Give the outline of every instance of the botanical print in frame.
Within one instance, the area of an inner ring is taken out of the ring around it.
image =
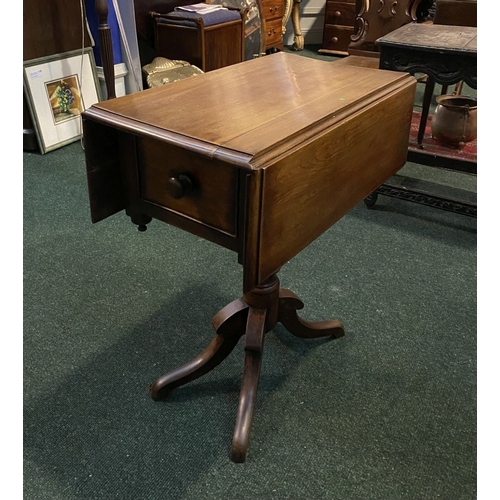
[[[45,83],[47,94],[53,115],[52,117],[55,125],[69,119],[77,119],[84,110],[81,88],[78,77],[76,74],[64,78]]]
[[[51,151],[69,143],[80,139],[82,131],[81,115],[85,109],[100,100],[100,91],[92,49],[88,48],[24,62],[24,85],[25,91],[37,134],[37,138],[42,154]]]

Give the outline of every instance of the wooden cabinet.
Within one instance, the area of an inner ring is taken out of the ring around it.
[[[207,22],[206,26],[202,16],[182,19],[178,16],[192,13],[171,12],[167,14],[151,13],[155,23],[155,48],[158,56],[170,59],[186,61],[205,72],[242,62],[245,56],[245,33],[244,26],[245,20],[244,15],[236,8],[227,13],[227,21],[211,24]]]
[[[346,0],[342,1],[332,0],[327,0],[326,2],[324,26],[322,48],[320,52],[342,55],[347,55],[347,48],[351,41],[351,36],[354,32],[354,26],[356,14],[356,0]]]
[[[265,52],[271,51],[274,49],[283,50],[283,26],[284,4],[284,0],[260,0],[261,16],[261,21],[263,26],[262,31],[262,35],[264,39]]]

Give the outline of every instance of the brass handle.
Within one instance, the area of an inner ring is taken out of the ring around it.
[[[189,195],[193,188],[193,183],[189,175],[185,174],[180,174],[175,177],[170,177],[167,182],[167,193],[175,199],[180,199],[187,195]]]

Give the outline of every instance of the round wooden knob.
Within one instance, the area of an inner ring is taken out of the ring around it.
[[[335,17],[341,17],[341,12],[339,11],[335,11],[334,14]]]
[[[180,174],[175,177],[170,177],[167,182],[167,191],[169,195],[175,199],[180,199],[187,195],[192,191],[193,185],[191,178],[186,174]]]
[[[331,40],[332,43],[336,43],[338,42],[338,38],[336,37],[332,37]]]

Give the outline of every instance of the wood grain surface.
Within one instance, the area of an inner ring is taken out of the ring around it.
[[[259,266],[258,281],[262,281],[275,272],[297,253],[313,241],[406,163],[411,114],[415,88],[414,82],[408,81],[406,86],[391,94],[379,97],[374,103],[351,115],[314,140],[270,166],[264,169],[262,209],[259,248]]]
[[[460,51],[473,53],[477,52],[477,28],[470,26],[452,26],[432,24],[411,23],[400,28],[377,40],[378,44],[392,46],[402,45],[407,46],[413,46],[421,48],[427,48],[431,50],[454,51]]]
[[[325,61],[314,60],[297,55],[280,52],[274,54],[217,70],[192,78],[96,104],[94,108],[112,113],[116,120],[123,119],[125,127],[133,128],[134,124],[148,124],[158,135],[166,138],[172,133],[213,145],[217,148],[242,153],[253,157],[254,161],[261,155],[280,146],[285,149],[294,144],[297,136],[315,127],[315,134],[323,126],[327,128],[339,114],[362,103],[396,81],[405,81],[406,74],[362,68],[340,67]]]

